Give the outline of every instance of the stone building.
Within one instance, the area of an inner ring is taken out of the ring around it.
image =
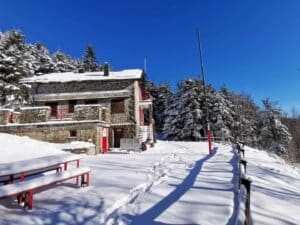
[[[152,101],[149,94],[144,91],[144,83],[145,75],[143,71],[139,69],[126,70],[120,71],[110,71],[106,63],[103,72],[92,72],[78,73],[72,72],[47,74],[24,79],[23,82],[31,86],[30,96],[33,104],[32,108],[39,107],[39,112],[45,117],[43,121],[35,121],[27,115],[28,122],[22,121],[22,112],[17,116],[20,123],[5,125],[0,125],[0,132],[16,133],[21,135],[25,135],[42,140],[57,142],[63,142],[71,138],[79,140],[84,140],[89,139],[98,146],[98,152],[108,148],[116,148],[120,147],[120,138],[138,138],[143,142],[153,142],[154,132],[152,114]],[[42,113],[40,111],[48,108],[48,114]],[[59,138],[51,133],[60,133]],[[41,135],[48,132],[52,135]],[[4,110],[2,114],[6,115],[7,111]],[[31,127],[31,133],[26,128]],[[39,118],[38,114],[33,118]],[[92,134],[87,135],[88,131]]]

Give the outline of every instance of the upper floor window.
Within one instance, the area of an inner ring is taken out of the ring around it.
[[[76,100],[70,100],[68,106],[68,113],[74,113],[74,108],[77,102]]]
[[[44,105],[49,106],[50,106],[51,110],[51,114],[50,112],[51,117],[57,117],[58,113],[58,103],[56,102],[48,102]]]
[[[85,104],[89,104],[87,105],[92,104],[98,104],[98,100],[94,99],[87,99],[89,100],[85,100]]]
[[[111,105],[111,113],[124,113],[124,101],[123,99],[121,100],[112,100]]]

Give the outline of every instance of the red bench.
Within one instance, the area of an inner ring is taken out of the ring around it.
[[[64,153],[62,154],[52,155],[31,159],[19,161],[11,163],[0,164],[0,183],[13,183],[14,180],[19,180],[23,181],[26,177],[35,175],[39,174],[53,170],[67,170],[69,163],[74,162],[76,163],[76,167],[79,167],[80,156],[68,153]]]
[[[85,185],[89,186],[90,179],[89,174],[90,176],[90,168],[84,167],[76,168],[57,173],[55,173],[19,182],[14,182],[16,183],[0,186],[0,200],[3,199],[13,197],[17,197],[19,205],[24,201],[24,207],[28,209],[32,209],[33,203],[33,195],[35,191],[44,188],[75,178],[76,178],[76,184],[79,182],[77,182],[81,177],[81,186]]]

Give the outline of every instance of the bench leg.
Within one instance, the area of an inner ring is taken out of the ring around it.
[[[88,173],[81,175],[81,186],[85,186],[83,185],[89,186],[90,180],[89,173]]]
[[[25,193],[25,198],[24,207],[28,209],[28,210],[32,210],[33,204],[33,192],[32,190]]]
[[[90,176],[88,175],[90,175],[89,171],[86,175],[87,177],[86,185],[89,186],[90,184]]]
[[[24,201],[25,198],[23,194],[19,194],[17,197],[18,205],[21,205]]]
[[[67,170],[67,165],[68,165],[65,161],[64,166],[64,170]]]

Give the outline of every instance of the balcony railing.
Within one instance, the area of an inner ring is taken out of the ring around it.
[[[151,96],[149,92],[142,92],[142,100],[147,100],[151,99]]]

